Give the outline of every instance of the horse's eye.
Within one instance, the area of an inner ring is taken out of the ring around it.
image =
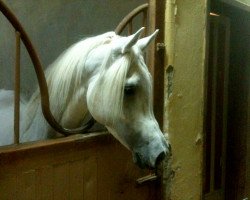
[[[124,89],[124,93],[126,96],[130,96],[135,94],[135,86],[133,85],[128,85],[127,86],[126,85]]]

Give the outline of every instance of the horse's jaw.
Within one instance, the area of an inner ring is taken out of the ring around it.
[[[159,163],[163,160],[165,156],[169,154],[170,148],[170,146],[165,138],[161,132],[160,129],[156,130],[156,128],[150,129],[152,131],[148,132],[142,129],[141,134],[137,134],[141,131],[133,131],[126,126],[121,125],[119,130],[116,130],[116,128],[107,127],[108,131],[124,146],[129,150],[132,152],[134,162],[141,168],[147,168],[152,169],[156,168]]]

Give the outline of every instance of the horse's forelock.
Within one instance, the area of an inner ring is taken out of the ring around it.
[[[103,115],[105,119],[104,120],[108,122],[113,122],[121,116],[123,112],[123,105],[124,87],[126,80],[127,75],[131,62],[131,58],[128,54],[120,58],[113,63],[109,66],[105,66],[109,64],[109,61],[103,64],[100,74],[97,81],[96,81],[93,93],[94,97],[93,101],[98,102],[96,107]]]

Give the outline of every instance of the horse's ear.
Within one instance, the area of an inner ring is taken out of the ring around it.
[[[157,35],[159,31],[159,29],[157,29],[154,33],[147,37],[141,39],[136,42],[138,43],[136,43],[141,50],[144,51],[148,46],[155,38]]]
[[[129,51],[133,45],[135,45],[139,38],[141,34],[141,32],[146,28],[144,27],[141,28],[135,33],[134,34],[127,37],[126,40],[125,44],[122,46],[121,53],[123,54]]]

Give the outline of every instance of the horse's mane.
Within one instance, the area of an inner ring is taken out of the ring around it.
[[[83,77],[83,73],[85,66],[85,62],[89,53],[94,49],[101,45],[105,44],[110,42],[112,38],[116,35],[114,32],[107,32],[107,33],[82,40],[74,44],[60,55],[47,69],[45,73],[47,82],[50,99],[50,107],[53,114],[56,119],[59,121],[68,103],[72,97],[75,91],[80,87]],[[28,104],[26,113],[27,113],[30,123],[31,123],[39,107],[37,102],[40,102],[40,93],[38,89],[32,96]]]

